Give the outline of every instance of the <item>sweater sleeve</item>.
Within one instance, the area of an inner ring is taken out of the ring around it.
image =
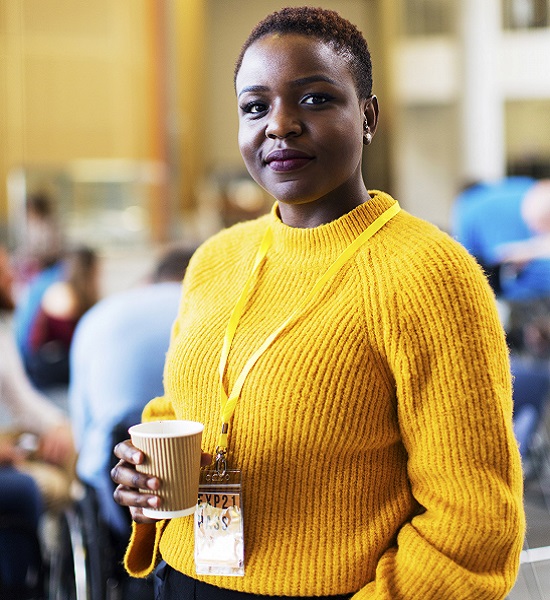
[[[477,265],[460,251],[450,251],[438,247],[428,256],[415,257],[407,269],[399,294],[394,294],[400,321],[392,331],[389,354],[396,382],[399,426],[408,456],[408,469],[412,493],[419,507],[414,517],[400,528],[396,545],[382,555],[378,563],[375,580],[357,593],[353,600],[503,599],[513,586],[517,573],[525,526],[522,502],[522,473],[518,449],[513,435],[511,380],[507,348],[492,294]]]
[[[134,577],[145,577],[152,572],[160,560],[159,545],[161,536],[167,521],[161,520],[151,524],[142,524],[132,523],[132,531],[128,547],[125,554],[124,563],[127,572]],[[142,414],[142,421],[167,420],[176,418],[170,401],[165,397],[157,397],[150,401],[145,407]]]

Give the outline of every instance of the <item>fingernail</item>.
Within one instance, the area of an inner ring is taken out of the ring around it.
[[[140,459],[141,457],[141,453],[139,452],[137,452],[133,454],[132,457],[133,462],[137,463]]]
[[[156,478],[151,478],[147,480],[147,487],[150,489],[154,490],[158,489],[159,486],[158,481]]]
[[[159,498],[155,496],[148,499],[147,502],[148,505],[153,508],[158,508],[159,504]]]

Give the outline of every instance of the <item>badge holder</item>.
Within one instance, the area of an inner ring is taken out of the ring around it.
[[[201,470],[198,499],[195,515],[195,566],[197,575],[244,576],[244,542],[241,494],[241,470],[228,470],[224,452],[219,452],[216,457],[215,467]]]

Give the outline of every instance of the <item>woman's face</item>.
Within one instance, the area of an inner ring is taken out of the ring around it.
[[[376,127],[377,107],[372,100],[360,100],[351,74],[345,61],[323,42],[314,38],[297,34],[266,36],[253,43],[246,51],[236,81],[239,111],[239,147],[247,168],[256,182],[283,204],[298,205],[313,204],[311,208],[346,203],[348,194],[360,194],[364,187],[361,176],[361,162],[365,113],[373,134]]]

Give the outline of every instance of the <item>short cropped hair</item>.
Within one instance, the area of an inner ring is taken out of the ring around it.
[[[271,33],[286,34],[297,34],[314,37],[332,47],[337,54],[343,57],[348,64],[359,98],[366,99],[372,95],[372,65],[370,52],[366,40],[357,27],[333,10],[306,6],[307,7],[286,7],[269,15],[256,25],[243,45],[235,65],[234,76],[235,81],[242,64],[243,58],[246,51],[254,42]]]

